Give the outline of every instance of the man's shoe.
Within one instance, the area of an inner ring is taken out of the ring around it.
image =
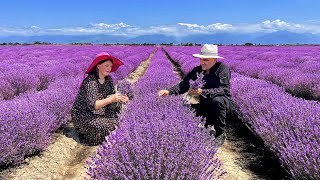
[[[210,135],[210,136],[215,137],[216,135],[216,129],[215,131],[214,126],[211,126],[209,131]]]
[[[223,145],[226,139],[226,133],[224,133],[220,135],[215,138],[214,145],[215,147],[219,147]]]

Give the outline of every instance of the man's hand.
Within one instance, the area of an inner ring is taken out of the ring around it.
[[[159,96],[168,96],[169,95],[169,91],[167,90],[160,90],[158,93]]]
[[[188,93],[191,95],[201,95],[202,93],[202,89],[200,88],[196,89],[189,89]]]

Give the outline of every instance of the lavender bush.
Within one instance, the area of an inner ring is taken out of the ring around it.
[[[30,70],[20,69],[11,69],[11,70],[4,73],[3,74],[4,79],[3,80],[10,84],[10,85],[14,90],[14,96],[17,96],[23,93],[30,91],[35,91],[39,83],[39,80],[34,74],[30,73]]]
[[[37,103],[31,103],[25,98],[14,101],[4,101],[0,103],[0,106],[2,110],[0,113],[0,132],[1,136],[0,141],[0,166],[3,166],[19,164],[23,162],[26,155],[29,155],[42,150],[46,148],[49,144],[51,140],[51,136],[49,134],[51,124],[54,122],[56,117],[48,111],[37,105]]]
[[[320,103],[313,101],[309,101],[293,97],[280,88],[270,83],[261,80],[257,80],[238,75],[236,78],[232,79],[231,85],[231,90],[236,104],[239,108],[245,122],[249,124],[260,136],[271,150],[275,152],[285,167],[294,179],[320,179],[320,173],[319,171],[320,167],[320,132]]]
[[[13,98],[15,95],[15,90],[9,82],[3,79],[5,78],[1,77],[0,78],[0,100],[7,100]]]

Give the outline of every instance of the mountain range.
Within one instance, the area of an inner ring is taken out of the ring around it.
[[[218,44],[243,44],[247,43],[260,44],[268,44],[266,45],[275,44],[320,44],[320,34],[302,33],[296,33],[285,31],[278,31],[271,33],[252,33],[248,34],[238,33],[226,33],[204,34],[199,34],[183,36],[176,36],[159,34],[143,35],[138,36],[134,37],[124,36],[108,35],[104,34],[88,35],[50,35],[28,36],[0,36],[0,43],[16,43],[14,42],[23,43],[46,42],[58,44],[81,43],[106,44],[127,43],[139,43],[137,44],[150,43],[154,44],[169,43],[177,44],[184,43],[194,43],[203,44],[207,43]]]

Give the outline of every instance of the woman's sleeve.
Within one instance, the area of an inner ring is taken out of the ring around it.
[[[95,105],[98,95],[98,84],[94,81],[89,81],[83,86],[85,86],[84,89],[85,87],[84,101],[89,111],[94,111],[95,109]]]

